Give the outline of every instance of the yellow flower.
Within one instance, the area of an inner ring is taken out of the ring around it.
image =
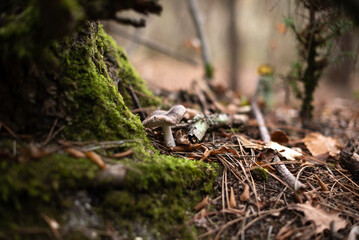
[[[272,66],[268,64],[262,64],[258,67],[257,72],[260,76],[270,76],[274,74],[274,70]]]

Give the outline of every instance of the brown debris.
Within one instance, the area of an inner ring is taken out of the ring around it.
[[[74,148],[69,148],[71,147],[67,148],[64,151],[71,155],[72,156],[76,158],[85,158],[86,156],[87,155],[83,152]]]
[[[244,185],[244,189],[242,193],[239,197],[240,201],[245,202],[249,200],[250,196],[249,186],[250,185],[246,184]]]
[[[270,126],[271,131],[279,129],[265,139],[270,140],[266,144],[261,141],[261,134],[258,130],[258,121],[244,122],[243,128],[232,129],[233,125],[227,124],[214,128],[209,128],[202,139],[193,144],[177,146],[169,151],[158,140],[159,136],[152,134],[150,138],[162,153],[191,159],[195,161],[201,160],[210,164],[214,161],[221,166],[222,172],[214,183],[214,196],[205,203],[205,207],[199,207],[189,224],[196,227],[199,233],[198,239],[239,239],[242,235],[249,239],[328,239],[332,236],[340,236],[332,239],[345,239],[359,216],[359,185],[348,171],[340,167],[351,169],[344,165],[345,160],[352,162],[352,158],[357,151],[359,143],[356,132],[359,120],[348,120],[348,124],[342,132],[352,137],[345,148],[351,147],[347,155],[342,153],[339,158],[330,150],[314,155],[305,143],[304,135],[311,136],[309,130],[297,128],[293,125],[277,125],[271,121]],[[201,101],[206,101],[206,108],[215,114],[221,114],[223,110],[217,109],[205,94]],[[334,228],[327,224],[322,215],[334,221]],[[343,218],[348,226],[338,232],[339,228],[343,225]],[[191,108],[189,97],[186,102],[186,107]],[[304,206],[310,203],[321,204],[317,206]],[[186,137],[185,127],[181,127],[184,137]],[[266,129],[266,124],[263,120],[260,125]],[[331,126],[329,130],[337,130],[336,126]],[[341,140],[333,135],[332,140]],[[341,149],[340,145],[336,144],[336,150]],[[319,138],[332,142],[323,136]],[[194,105],[198,106],[198,97]],[[294,210],[304,213],[299,215]],[[307,217],[306,210],[311,212]],[[238,190],[243,186],[243,192]]]
[[[236,208],[237,204],[234,193],[233,187],[231,187],[230,190],[229,206],[229,208]]]
[[[194,207],[195,211],[198,211],[205,207],[207,207],[209,203],[209,196],[206,196],[203,200]]]
[[[99,167],[104,169],[108,167],[107,166],[103,161],[101,157],[102,156],[100,156],[96,153],[92,151],[88,151],[85,153],[87,157],[99,166]]]
[[[133,150],[131,149],[128,150],[123,152],[116,153],[110,156],[111,158],[115,158],[119,159],[122,158],[127,157],[133,154]]]
[[[271,133],[271,140],[280,144],[285,144],[289,142],[289,138],[287,136],[284,132],[280,130],[277,130]]]
[[[304,139],[304,142],[306,146],[313,156],[315,156],[327,153],[332,156],[336,156],[340,151],[340,145],[337,140],[331,137],[326,137],[319,133],[312,133]]]

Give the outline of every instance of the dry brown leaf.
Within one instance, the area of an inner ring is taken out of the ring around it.
[[[235,208],[237,205],[237,201],[236,203],[234,192],[233,187],[231,187],[230,190],[229,206],[231,208]]]
[[[202,159],[201,157],[200,161],[204,161],[206,159],[211,155],[215,155],[227,153],[237,154],[239,153],[235,150],[229,148],[225,146],[221,146],[223,147],[217,148],[219,149],[209,150],[206,148],[204,153],[203,154]]]
[[[185,152],[192,151],[199,148],[206,149],[208,149],[201,145],[203,144],[196,143],[194,144],[182,146],[179,146],[171,147],[171,150],[174,152]]]
[[[243,147],[251,149],[259,149],[259,150],[263,149],[263,145],[255,143],[251,141],[243,135],[239,135],[237,138],[238,143],[242,145],[243,145]]]
[[[310,135],[305,137],[304,139],[304,143],[313,156],[321,155],[322,154],[329,153],[330,156],[336,156],[340,151],[340,145],[337,140],[331,137],[326,137],[319,133],[311,133]]]
[[[240,201],[244,202],[248,201],[250,197],[249,186],[250,185],[246,184],[244,185],[244,189],[242,193],[239,198],[240,200]]]
[[[287,136],[284,132],[280,130],[277,130],[271,133],[271,140],[274,142],[276,142],[280,144],[285,144],[289,142],[289,140]]]
[[[175,135],[175,140],[177,144],[182,145],[190,145],[191,143],[183,133],[182,130],[178,130]]]
[[[133,154],[133,150],[131,149],[128,150],[123,152],[116,153],[110,156],[112,158],[118,158],[116,159],[123,158],[129,156]]]
[[[100,156],[96,153],[92,151],[88,151],[84,154],[87,154],[85,155],[100,167],[103,168],[103,169],[107,167],[107,166],[103,161],[101,157],[102,156]]]
[[[86,157],[85,153],[84,153],[81,151],[74,148],[69,148],[71,147],[67,148],[64,151],[71,155],[72,157],[79,158],[84,158]]]
[[[334,211],[330,212],[329,212],[324,209],[319,205],[317,207],[313,207],[309,201],[305,202],[307,203],[302,204],[298,203],[299,204],[290,205],[288,209],[292,209],[303,212],[305,216],[305,221],[313,221],[316,227],[316,233],[318,234],[322,232],[326,229],[330,229],[330,225],[332,221],[333,223],[333,228],[336,233],[339,229],[345,228],[347,223],[346,223],[345,219],[339,217],[339,213]]]
[[[203,200],[194,207],[195,211],[197,211],[205,207],[209,204],[209,196],[206,196]]]

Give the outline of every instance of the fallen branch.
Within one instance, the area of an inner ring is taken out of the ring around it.
[[[253,112],[258,123],[259,128],[262,140],[267,144],[271,142],[271,138],[267,128],[265,125],[265,122],[262,114],[258,106],[257,101],[257,96],[259,91],[259,87],[261,83],[261,79],[259,79],[257,84],[256,91],[252,99],[251,105],[252,105]],[[306,185],[300,182],[299,180],[297,181],[293,174],[290,172],[284,164],[277,164],[279,165],[275,165],[275,167],[283,179],[295,192],[302,191],[306,188]],[[280,162],[279,156],[275,155],[273,159],[273,162]]]
[[[304,184],[299,181],[297,181],[293,174],[290,172],[284,164],[279,164],[274,166],[276,167],[276,168],[279,173],[282,177],[285,182],[288,183],[289,186],[294,189],[295,192],[302,191],[306,188],[305,184]],[[278,155],[275,155],[273,159],[273,162],[280,162]]]

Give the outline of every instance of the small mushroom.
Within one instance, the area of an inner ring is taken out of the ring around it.
[[[142,122],[145,127],[153,128],[158,126],[162,127],[163,134],[164,136],[164,140],[167,147],[172,147],[176,146],[172,133],[171,128],[171,126],[176,125],[183,117],[186,112],[186,108],[184,106],[180,105],[176,105],[167,111],[157,110],[152,113]]]

